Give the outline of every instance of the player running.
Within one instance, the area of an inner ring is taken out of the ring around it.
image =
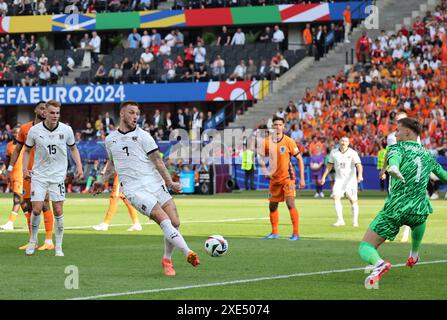
[[[397,144],[396,131],[392,131],[387,137],[387,151],[390,146]],[[405,225],[403,227],[403,231],[402,235],[401,242],[407,242],[409,239],[410,231],[410,227]],[[383,180],[387,178],[385,173],[387,165],[386,160],[385,162],[382,169],[379,174],[379,178]],[[396,116],[396,121],[400,121],[399,120],[407,117],[407,114],[404,112],[398,112]],[[417,137],[417,142],[421,145],[421,141],[419,136]],[[390,187],[391,183],[390,185],[389,183],[389,189]]]
[[[269,203],[270,219],[272,227],[272,232],[263,239],[279,239],[278,229],[279,219],[278,204],[285,201],[289,211],[293,227],[293,234],[287,239],[293,241],[300,240],[299,231],[299,213],[295,206],[296,186],[295,182],[296,178],[293,166],[291,162],[291,156],[297,159],[300,173],[299,188],[301,189],[305,187],[304,172],[304,163],[300,152],[294,140],[284,134],[284,129],[285,119],[275,116],[273,122],[274,133],[270,136],[264,139],[262,147],[259,151],[260,157],[258,157],[259,163],[266,178],[270,180],[269,197]],[[269,157],[269,166],[270,171],[267,170],[263,157]]]
[[[123,193],[131,204],[140,212],[156,222],[164,233],[165,246],[164,255],[161,263],[164,269],[165,275],[174,276],[175,272],[171,259],[174,248],[180,249],[187,258],[189,263],[196,267],[200,264],[198,255],[190,249],[178,230],[180,222],[175,203],[168,191],[169,187],[176,193],[181,192],[181,184],[173,182],[171,177],[162,160],[155,141],[148,133],[137,126],[137,120],[140,116],[139,103],[128,101],[122,103],[120,107],[120,123],[118,129],[110,133],[105,140],[105,146],[110,159],[107,165],[108,172],[103,176],[102,181],[93,183],[103,185],[105,181],[109,181],[112,173],[115,169],[121,183]]]
[[[40,214],[44,205],[44,201],[47,193],[49,193],[49,199],[51,200],[55,218],[55,256],[64,256],[62,249],[64,226],[63,203],[65,199],[65,187],[64,182],[67,172],[68,161],[67,156],[67,146],[69,146],[77,169],[77,178],[81,179],[83,175],[83,170],[79,152],[75,143],[73,131],[71,127],[59,122],[60,116],[60,104],[56,101],[51,100],[46,103],[46,117],[44,121],[37,124],[30,129],[26,140],[23,161],[24,166],[23,173],[25,178],[32,178],[31,183],[31,200],[32,204],[31,227],[31,234],[30,241],[26,249],[26,255],[33,255],[37,242],[38,230],[40,222]],[[26,165],[29,161],[31,154],[31,150],[35,147],[35,160],[31,171]]]
[[[398,123],[396,134],[398,143],[391,146],[388,151],[386,162],[388,167],[387,171],[391,177],[391,187],[383,208],[369,226],[359,247],[359,254],[362,260],[374,266],[372,273],[365,280],[365,287],[369,288],[375,285],[391,267],[390,262],[384,260],[379,256],[377,249],[386,239],[393,240],[399,232],[399,228],[403,225],[407,225],[411,228],[412,246],[406,265],[412,268],[419,260],[418,252],[425,232],[427,218],[433,211],[432,207],[426,192],[427,185],[432,171],[444,184],[447,184],[447,173],[429,152],[417,142],[417,138],[421,131],[421,127],[417,120],[409,118],[402,118]]]
[[[130,204],[121,191],[118,177],[115,173],[112,191],[110,195],[109,206],[104,220],[105,221],[97,225],[91,227],[98,231],[107,231],[109,227],[111,221],[117,210],[117,207],[120,199],[123,201],[127,208],[133,224],[127,231],[141,231],[142,227],[137,214],[137,210]],[[102,172],[102,175],[104,175],[108,167],[105,167]]]
[[[34,109],[35,116],[34,120],[26,123],[21,126],[17,137],[17,144],[11,157],[8,169],[9,174],[17,165],[21,170],[23,176],[22,160],[18,160],[23,154],[23,147],[26,141],[30,128],[44,120],[45,120],[46,104],[44,101],[40,101],[36,105]],[[52,240],[53,226],[53,214],[49,206],[48,195],[44,202],[43,210],[44,212],[44,220],[46,235],[44,244],[37,249],[39,250],[54,250],[54,245]],[[32,209],[31,202],[31,180],[27,178],[23,177],[23,194],[21,206],[27,220],[29,235],[31,235],[30,222]],[[30,158],[28,165],[28,169],[32,170],[34,159],[34,147],[30,152]],[[19,247],[20,250],[26,250],[27,245]]]
[[[328,164],[323,175],[321,183],[324,185],[327,176],[333,167],[335,170],[335,181],[332,192],[335,208],[338,220],[332,225],[336,227],[344,226],[345,224],[343,217],[343,207],[340,199],[345,195],[350,199],[353,218],[352,221],[354,227],[358,227],[359,208],[358,203],[358,185],[363,179],[363,169],[359,155],[356,151],[349,147],[350,142],[348,137],[345,136],[340,139],[340,147],[331,151]]]

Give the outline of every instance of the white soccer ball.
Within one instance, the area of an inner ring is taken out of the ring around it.
[[[226,239],[223,236],[219,235],[213,235],[208,237],[208,238],[205,242],[204,247],[206,251],[210,256],[215,257],[223,256],[227,251],[228,249],[228,243]]]

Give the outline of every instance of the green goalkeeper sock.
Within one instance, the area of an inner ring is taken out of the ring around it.
[[[372,265],[376,265],[377,262],[382,260],[377,251],[372,244],[371,244],[367,242],[361,242],[359,246],[359,254],[363,261],[364,261]]]
[[[412,229],[411,238],[412,236],[412,247],[410,255],[415,259],[418,255],[418,251],[422,241],[425,232],[426,226],[426,222],[425,222]]]
[[[86,190],[89,190],[93,182],[93,178],[92,177],[88,177],[88,179],[86,185]]]

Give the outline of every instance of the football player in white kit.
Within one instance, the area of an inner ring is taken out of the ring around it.
[[[83,174],[83,170],[80,155],[76,145],[72,128],[69,126],[59,122],[60,116],[60,105],[57,101],[51,100],[46,103],[46,117],[44,121],[37,124],[32,127],[29,132],[25,144],[25,150],[23,156],[23,172],[25,178],[31,178],[31,200],[32,204],[31,227],[31,232],[30,241],[25,251],[26,255],[32,255],[35,251],[40,220],[40,214],[42,210],[47,191],[52,204],[54,214],[55,234],[55,256],[64,256],[62,249],[64,226],[63,204],[65,199],[65,187],[64,182],[67,172],[68,163],[67,152],[67,146],[69,147],[76,165],[78,179],[82,178]],[[30,156],[30,149],[35,146],[35,150],[34,163],[31,171],[27,166]]]
[[[174,248],[179,248],[186,257],[188,262],[196,268],[200,263],[198,255],[190,249],[178,229],[180,222],[175,204],[169,192],[168,188],[177,193],[182,191],[181,185],[173,181],[160,156],[157,145],[150,134],[137,126],[137,120],[140,115],[139,105],[135,102],[129,101],[122,103],[120,109],[120,123],[118,129],[110,133],[105,140],[105,145],[109,158],[107,165],[107,171],[100,182],[94,182],[97,186],[101,185],[110,178],[115,170],[122,185],[122,191],[130,203],[140,212],[156,222],[164,233],[165,249],[161,264],[163,265],[165,275],[171,276],[175,275],[171,258]]]
[[[411,228],[408,226],[404,225],[403,228],[403,233],[402,235],[401,242],[407,242],[409,239]],[[397,143],[396,132],[396,131],[390,133],[387,137],[387,147],[388,147]],[[386,178],[386,173],[387,165],[386,160],[382,169],[379,174],[381,180],[387,179]],[[398,112],[396,116],[396,122],[402,119],[407,117],[407,114],[404,112]],[[419,135],[417,140],[420,145],[421,141]],[[390,185],[389,183],[389,187],[390,189]]]
[[[345,194],[350,201],[352,210],[353,218],[352,222],[354,227],[358,227],[359,206],[358,205],[358,185],[363,179],[363,169],[359,155],[356,151],[349,147],[349,138],[345,136],[340,139],[340,147],[331,151],[328,164],[322,177],[322,184],[324,184],[326,177],[333,168],[335,169],[335,181],[332,192],[336,211],[338,217],[337,221],[333,226],[337,227],[346,225],[343,218],[343,209],[341,199]]]

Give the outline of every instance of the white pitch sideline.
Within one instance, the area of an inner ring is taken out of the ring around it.
[[[235,222],[245,221],[262,220],[269,220],[269,218],[267,217],[263,217],[261,218],[241,218],[213,220],[182,221],[182,225],[183,224],[216,223]],[[93,227],[91,226],[75,226],[71,227],[67,226],[63,228],[65,229],[63,230],[73,230],[86,229],[90,229]],[[18,232],[27,232],[29,231],[25,228],[21,228],[23,229],[5,230],[0,230],[0,232],[4,232],[5,231],[9,232],[13,231]],[[128,226],[132,226],[132,224],[110,224],[109,227]],[[153,225],[156,223],[154,222],[149,222],[145,223],[141,223],[141,225]],[[44,231],[45,229],[43,227],[38,230],[40,231]]]
[[[262,281],[282,279],[301,277],[330,274],[337,273],[343,273],[355,271],[364,271],[366,267],[359,267],[355,268],[333,270],[305,273],[299,273],[284,275],[247,279],[235,280],[231,281],[210,283],[204,284],[192,285],[176,287],[152,289],[145,290],[116,293],[104,294],[92,296],[79,297],[67,299],[68,300],[88,300],[106,298],[122,296],[142,294],[151,293],[156,293],[166,291],[170,291],[185,290],[189,289],[209,287],[229,285],[244,283],[257,282]],[[438,264],[443,263],[447,263],[447,260],[436,260],[434,261],[421,262],[417,264],[419,265]],[[391,266],[394,268],[403,267],[407,266],[404,264],[397,264]]]

